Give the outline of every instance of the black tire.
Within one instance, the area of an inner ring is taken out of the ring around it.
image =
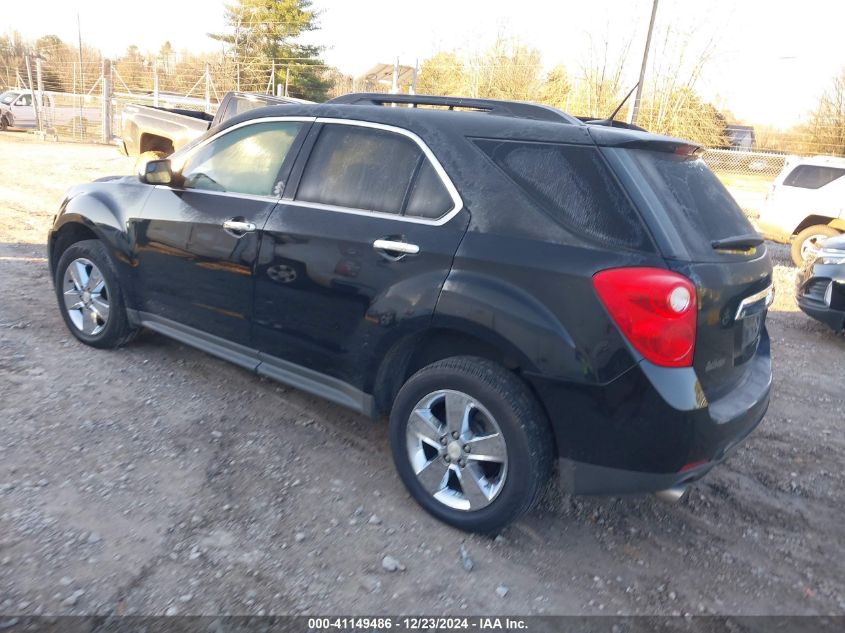
[[[0,118],[0,131],[5,131],[9,128],[9,123],[8,119],[4,116]]]
[[[791,257],[795,266],[800,268],[804,262],[803,252],[805,247],[805,242],[821,236],[825,238],[832,237],[839,235],[840,231],[828,225],[813,225],[799,232],[792,242],[790,250]]]
[[[432,364],[415,373],[400,389],[392,408],[389,434],[395,465],[403,482],[412,496],[422,507],[439,520],[465,531],[494,534],[527,512],[537,503],[547,484],[553,468],[554,442],[548,421],[538,402],[521,379],[497,363],[477,357],[464,356],[449,358]],[[408,452],[406,435],[409,419],[414,408],[422,399],[439,390],[456,390],[466,394],[483,406],[495,419],[505,443],[507,458],[507,475],[499,492],[488,505],[476,511],[455,509],[444,504],[426,490],[414,472]]]
[[[115,348],[127,344],[137,335],[137,328],[133,327],[128,318],[124,299],[117,272],[104,244],[98,240],[84,240],[70,245],[62,254],[58,262],[55,279],[55,290],[60,311],[67,327],[74,336],[85,344],[98,348]],[[103,276],[109,304],[109,313],[102,330],[94,334],[85,333],[74,324],[65,303],[64,296],[64,283],[68,268],[72,262],[80,258],[85,259],[96,265]]]

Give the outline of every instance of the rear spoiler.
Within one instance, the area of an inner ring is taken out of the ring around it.
[[[648,133],[621,126],[616,126],[614,121],[614,127],[596,126],[588,125],[590,133],[597,145],[607,147],[617,147],[629,149],[638,149],[665,152],[687,157],[699,157],[704,150],[701,146],[690,141],[672,137]]]

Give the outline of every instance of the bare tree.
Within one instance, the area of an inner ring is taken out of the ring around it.
[[[815,110],[811,115],[807,128],[809,140],[817,153],[836,155],[845,155],[845,68],[843,68],[839,75],[833,78],[830,86],[821,96]]]

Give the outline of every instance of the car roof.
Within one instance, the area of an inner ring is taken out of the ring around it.
[[[403,128],[425,139],[429,145],[437,144],[444,134],[483,138],[622,146],[629,143],[652,142],[664,142],[694,146],[694,143],[638,130],[587,124],[561,112],[559,120],[545,115],[542,119],[525,116],[508,115],[472,110],[452,110],[440,108],[374,105],[326,102],[321,104],[304,104],[272,105],[253,109],[232,118],[210,131],[217,132],[227,127],[255,119],[278,117],[310,117],[355,120]]]

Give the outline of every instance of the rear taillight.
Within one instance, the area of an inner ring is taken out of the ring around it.
[[[597,272],[593,277],[594,288],[611,317],[632,346],[648,360],[657,365],[668,367],[678,367],[691,366],[696,336],[696,302],[695,287],[688,278],[668,270],[653,268],[633,267],[612,269]]]

